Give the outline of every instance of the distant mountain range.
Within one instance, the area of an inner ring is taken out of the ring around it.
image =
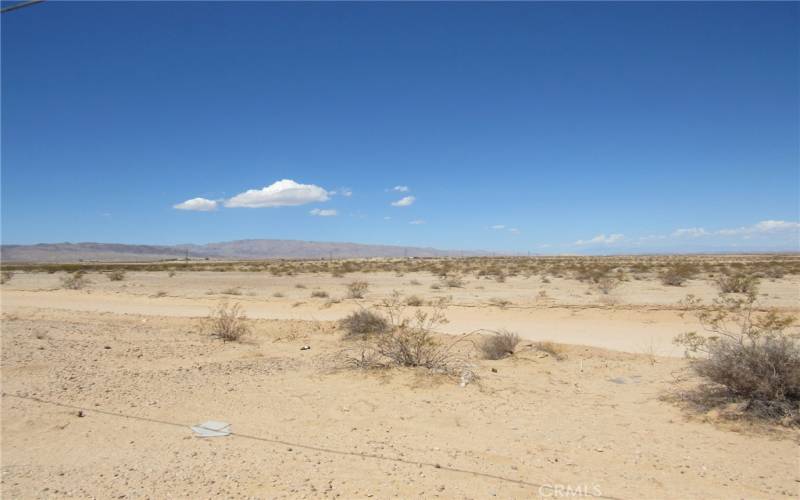
[[[190,244],[167,246],[102,243],[63,243],[24,245],[0,245],[0,260],[7,262],[62,262],[103,261],[126,262],[184,259],[188,255],[190,259],[245,260],[280,258],[312,259],[325,258],[407,257],[486,256],[487,252],[466,252],[428,248],[329,242],[315,242],[292,240],[253,239],[195,245]]]

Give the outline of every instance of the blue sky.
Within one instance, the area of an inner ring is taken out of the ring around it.
[[[798,250],[800,163],[800,7],[797,3],[433,4],[416,3],[282,4],[258,3],[44,3],[2,15],[2,243],[81,241],[165,244],[268,238],[394,244],[539,253],[736,250]]]

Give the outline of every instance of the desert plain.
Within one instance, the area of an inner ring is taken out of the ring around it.
[[[800,315],[800,256],[790,255],[690,257],[394,259],[340,261],[190,262],[6,266],[0,297],[2,304],[2,493],[4,498],[408,498],[412,497],[467,498],[796,498],[800,493],[799,430],[793,423],[763,422],[742,416],[735,404],[702,405],[689,396],[701,383],[674,337],[688,331],[703,331],[694,313],[719,295],[718,276],[740,272],[757,277],[757,307]],[[358,364],[359,342],[346,339],[340,320],[359,310],[381,312],[391,298],[402,300],[402,314],[431,311],[438,303],[446,319],[433,333],[438,344],[454,347],[451,369]],[[216,338],[209,314],[222,303],[241,305],[248,331],[238,342]],[[517,332],[521,340],[514,353],[495,360],[482,357],[480,343],[500,330]],[[189,427],[210,420],[231,423],[231,436],[198,438]],[[678,285],[664,284],[664,273],[680,265],[689,270]],[[64,280],[77,270],[85,272],[75,290]],[[367,283],[362,297],[352,297],[350,283]],[[703,301],[691,307],[682,302],[688,294]]]

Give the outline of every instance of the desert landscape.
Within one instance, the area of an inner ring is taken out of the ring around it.
[[[2,266],[2,492],[7,498],[143,498],[227,496],[232,498],[343,497],[542,498],[576,496],[612,498],[795,498],[800,492],[797,413],[763,416],[733,397],[710,398],[677,336],[705,330],[698,317],[721,297],[752,296],[752,314],[762,318],[769,310],[788,318],[800,314],[800,255],[700,255],[696,256],[395,258],[335,260],[173,261],[141,263],[7,263]],[[230,424],[231,435],[199,438],[189,427],[211,420]]]

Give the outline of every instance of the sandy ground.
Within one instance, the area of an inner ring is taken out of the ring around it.
[[[19,273],[3,288],[2,305],[4,311],[13,312],[20,307],[44,307],[56,309],[150,315],[203,317],[222,299],[240,302],[251,318],[338,320],[357,308],[374,306],[397,291],[405,297],[415,295],[427,301],[445,297],[452,300],[442,332],[458,334],[479,329],[510,329],[531,340],[547,340],[664,356],[683,356],[683,350],[672,343],[676,334],[697,329],[697,322],[676,304],[690,293],[709,302],[718,294],[716,288],[707,280],[694,280],[681,287],[662,286],[656,279],[626,281],[606,295],[589,285],[570,279],[551,278],[547,284],[538,277],[514,277],[501,284],[491,279],[467,279],[463,288],[430,289],[440,281],[426,272],[397,276],[391,273],[353,273],[337,279],[328,275],[303,274],[289,277],[277,277],[264,273],[240,272],[188,272],[169,277],[166,272],[128,273],[125,281],[113,282],[98,274],[88,276],[92,283],[86,290],[62,290],[59,279],[63,274]],[[764,280],[760,286],[759,304],[792,312],[800,311],[800,277],[793,276],[779,280]],[[346,298],[346,285],[355,280],[367,281],[370,287],[363,300],[346,299],[331,304],[328,298],[311,298],[313,290],[325,291],[333,298]],[[497,305],[497,299],[508,302],[501,307]]]
[[[20,273],[2,287],[2,493],[4,498],[93,497],[97,498],[332,497],[552,498],[572,493],[611,498],[796,498],[800,493],[797,430],[724,420],[717,411],[699,411],[680,403],[677,394],[698,384],[670,344],[673,335],[698,326],[674,304],[688,292],[709,299],[716,293],[705,281],[694,281],[684,287],[663,287],[655,281],[628,281],[606,297],[573,280],[510,279],[505,283],[471,279],[463,289],[431,290],[431,276],[365,275],[371,287],[364,300],[331,304],[309,295],[317,288],[339,298],[354,275],[274,277],[256,273],[141,273],[116,283],[96,274],[87,290],[59,290],[59,275]],[[395,290],[427,299],[452,295],[446,334],[511,326],[527,339],[548,339],[570,344],[562,361],[526,346],[515,357],[497,361],[479,360],[464,351],[478,378],[464,388],[456,378],[413,369],[361,370],[348,367],[342,351],[354,347],[342,340],[334,322],[355,308],[375,304]],[[202,318],[222,297],[241,302],[252,319],[252,333],[240,344],[212,339]],[[798,306],[798,280],[793,278],[762,283],[762,304],[794,311]],[[234,436],[206,439],[194,438],[188,426],[211,419],[231,422]],[[488,305],[495,296],[511,302],[504,308]]]

